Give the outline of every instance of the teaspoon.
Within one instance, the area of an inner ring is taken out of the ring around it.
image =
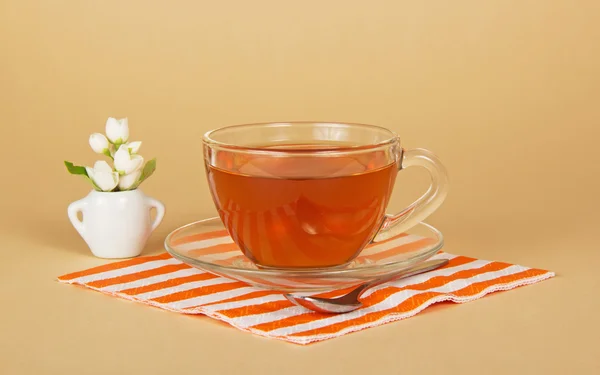
[[[386,282],[419,274],[438,268],[448,263],[447,259],[426,261],[413,267],[375,279],[366,283],[362,284],[348,293],[344,295],[333,298],[325,298],[287,294],[285,296],[288,300],[295,304],[317,312],[328,313],[345,313],[356,310],[362,306],[359,297],[368,289]]]

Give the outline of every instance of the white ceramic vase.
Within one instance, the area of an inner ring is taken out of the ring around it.
[[[164,205],[155,199],[148,197],[139,189],[119,192],[101,192],[93,190],[84,198],[70,204],[68,208],[68,214],[70,221],[85,241],[93,254],[101,258],[128,258],[138,256],[142,251],[152,231],[158,227],[164,217],[165,209]],[[156,208],[156,216],[152,221],[150,213],[152,208]],[[83,219],[79,220],[78,215],[81,211]]]

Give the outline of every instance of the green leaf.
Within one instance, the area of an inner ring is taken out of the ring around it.
[[[64,161],[66,167],[69,172],[70,173],[76,175],[82,175],[86,181],[87,180],[90,183],[95,190],[100,191],[102,190],[94,183],[92,179],[88,176],[86,168],[82,166],[76,166],[72,163],[67,161]]]
[[[85,179],[92,185],[94,189],[98,191],[102,191],[93,181],[91,178],[86,175],[85,174],[84,179]]]
[[[87,173],[86,168],[82,166],[76,166],[72,163],[67,161],[65,161],[65,167],[66,165],[68,171],[72,174],[79,175],[85,175],[86,177],[88,176]]]
[[[148,161],[143,168],[141,175],[138,181],[132,188],[132,189],[136,188],[145,180],[151,176],[154,172],[156,168],[156,160],[155,158],[153,159]]]

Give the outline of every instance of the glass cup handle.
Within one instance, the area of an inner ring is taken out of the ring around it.
[[[381,227],[372,242],[377,243],[398,235],[404,232],[422,221],[430,215],[442,204],[446,197],[448,190],[448,176],[445,168],[439,159],[431,152],[425,149],[415,149],[407,150],[401,149],[399,168],[400,170],[414,166],[420,166],[425,168],[429,172],[431,179],[431,184],[428,190],[418,199],[409,206],[399,213],[394,215],[386,214]]]

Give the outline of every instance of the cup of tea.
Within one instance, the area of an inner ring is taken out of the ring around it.
[[[362,124],[315,122],[287,122],[283,123],[263,123],[229,126],[207,132],[203,138],[205,169],[211,194],[219,215],[233,240],[245,255],[259,267],[285,269],[325,268],[342,266],[352,261],[369,244],[384,241],[405,231],[425,219],[441,205],[447,194],[448,180],[445,168],[435,155],[424,149],[403,150],[398,135],[383,127]],[[387,214],[386,209],[399,171],[412,166],[423,166],[431,175],[431,186],[419,199],[397,214]]]

